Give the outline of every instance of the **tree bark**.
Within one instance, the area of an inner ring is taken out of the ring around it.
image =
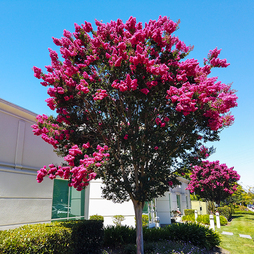
[[[137,254],[144,254],[143,234],[142,219],[143,203],[135,200],[132,200],[133,202],[135,212],[136,224],[136,240],[137,250]]]

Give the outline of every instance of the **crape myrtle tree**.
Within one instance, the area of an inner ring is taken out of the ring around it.
[[[124,23],[119,19],[106,24],[96,20],[97,31],[93,29],[91,24],[86,22],[80,26],[76,24],[74,33],[65,30],[61,39],[53,38],[54,43],[60,47],[61,58],[55,51],[50,49],[51,66],[46,66],[47,71],[45,75],[40,68],[34,67],[35,78],[42,79],[41,85],[47,86],[50,98],[46,100],[49,107],[57,113],[57,117],[42,115],[37,117],[37,124],[33,126],[35,135],[40,135],[47,142],[53,145],[58,154],[64,156],[65,165],[58,166],[50,165],[38,171],[37,181],[41,182],[46,175],[53,179],[58,176],[69,180],[69,185],[79,190],[85,188],[91,180],[97,177],[103,180],[103,196],[116,202],[123,202],[130,199],[133,203],[135,212],[137,232],[137,253],[143,253],[142,210],[145,202],[163,195],[172,186],[177,183],[174,173],[189,168],[190,164],[196,165],[200,160],[208,156],[211,150],[201,146],[207,141],[219,140],[219,133],[221,129],[232,124],[233,118],[228,111],[237,105],[235,92],[231,90],[230,85],[223,84],[214,77],[208,77],[213,67],[225,67],[229,65],[226,60],[217,58],[220,52],[217,48],[210,51],[203,67],[194,59],[184,59],[192,49],[172,34],[178,28],[178,24],[165,17],[161,17],[156,21],[150,20],[148,24],[137,23],[135,18],[131,17]]]
[[[199,165],[194,165],[192,173],[190,176],[191,180],[187,188],[192,194],[193,192],[206,200],[215,202],[219,205],[221,201],[222,201],[231,196],[235,192],[237,191],[237,182],[240,178],[240,175],[235,171],[233,167],[229,169],[226,164],[222,164],[218,161],[208,162],[210,161],[204,161]]]

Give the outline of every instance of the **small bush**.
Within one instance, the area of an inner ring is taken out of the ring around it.
[[[142,217],[142,226],[144,227],[148,227],[149,221],[149,216],[145,214],[143,214]]]
[[[95,215],[91,215],[89,218],[89,220],[95,220],[100,221],[104,221],[104,217],[100,215],[96,215],[98,214]]]
[[[187,215],[192,215],[193,214],[194,216],[195,210],[193,209],[184,209],[184,214]]]
[[[193,222],[195,222],[195,215],[193,214],[189,215],[186,215],[182,216],[182,221]]]
[[[220,222],[221,226],[223,226],[227,225],[228,221],[226,218],[227,217],[221,216],[220,217]]]
[[[121,222],[125,220],[124,216],[122,215],[116,215],[114,216],[113,217],[113,223],[117,226],[121,226]]]
[[[217,210],[218,211],[220,215],[222,215],[227,218],[228,221],[231,217],[232,215],[232,213],[231,208],[226,206],[222,207],[218,207]]]
[[[0,253],[7,254],[31,254],[37,253],[41,254],[43,253],[66,254],[81,253],[80,249],[86,253],[98,253],[100,247],[102,243],[102,238],[103,234],[102,227],[102,222],[82,221],[71,221],[67,222],[56,222],[48,224],[42,224],[26,225],[15,229],[2,231],[0,235]],[[89,236],[85,235],[90,232]],[[91,251],[91,246],[93,247]]]
[[[17,254],[44,253],[54,253],[58,254],[63,253],[71,253],[70,247],[71,239],[71,228],[62,227],[62,225],[58,223],[54,223],[50,224],[44,224],[28,225],[20,227],[15,229],[9,230],[4,231],[4,233],[0,235],[0,253]]]
[[[142,214],[142,227],[148,227],[149,225],[149,216],[146,214]],[[134,216],[135,224],[136,226],[136,219]]]
[[[202,224],[209,225],[210,223],[209,215],[207,214],[203,215],[198,215],[197,219],[197,223],[198,222]]]

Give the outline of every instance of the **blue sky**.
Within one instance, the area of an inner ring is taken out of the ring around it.
[[[174,21],[181,20],[180,29],[175,33],[188,45],[194,45],[194,50],[188,57],[197,59],[202,63],[208,52],[216,47],[222,48],[221,58],[226,58],[231,65],[225,69],[216,69],[211,75],[218,76],[220,81],[227,84],[233,82],[232,88],[236,90],[239,98],[238,102],[239,106],[232,111],[235,117],[235,124],[221,132],[221,140],[212,144],[216,149],[216,153],[210,157],[210,160],[218,160],[222,163],[226,163],[230,167],[234,167],[241,176],[240,184],[254,186],[254,137],[253,132],[254,118],[253,105],[254,83],[254,43],[254,0],[244,1],[233,0],[193,1],[189,0],[183,1],[161,0],[155,1],[146,0],[112,1],[101,1],[97,0],[89,1],[56,1],[0,0],[0,21],[1,27],[0,40],[0,85],[1,89],[0,97],[15,104],[39,114],[51,114],[52,112],[46,105],[45,100],[48,96],[45,89],[33,75],[32,67],[36,66],[42,68],[50,63],[48,48],[57,49],[52,42],[52,37],[61,38],[64,29],[74,32],[74,23],[82,24],[85,20],[94,24],[95,19],[107,22],[121,18],[124,22],[131,16],[136,17],[138,21],[143,23],[157,19],[160,15],[169,17]]]

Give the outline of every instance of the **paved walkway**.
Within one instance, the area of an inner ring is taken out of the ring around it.
[[[239,234],[240,237],[245,238],[251,239],[253,238],[249,235]],[[229,235],[233,235],[233,233],[231,232],[226,232],[224,231],[220,234]]]

